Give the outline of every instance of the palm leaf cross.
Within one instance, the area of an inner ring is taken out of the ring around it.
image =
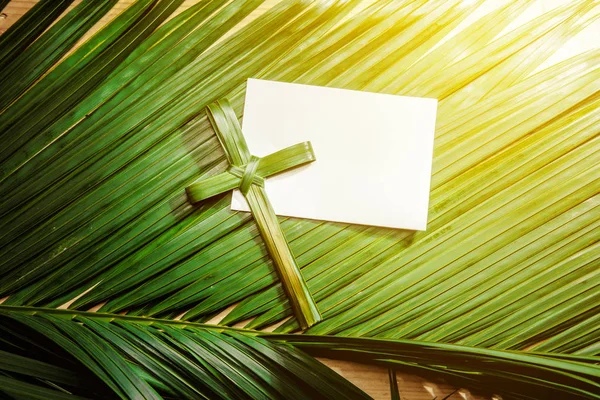
[[[310,142],[303,142],[286,148],[262,158],[251,155],[234,111],[227,100],[220,100],[207,106],[207,113],[210,121],[225,152],[230,168],[225,172],[210,178],[198,181],[186,188],[190,201],[194,203],[236,188],[240,189],[247,201],[269,254],[273,260],[295,315],[304,330],[322,319],[315,302],[310,293],[264,189],[264,178],[315,161],[315,156]]]

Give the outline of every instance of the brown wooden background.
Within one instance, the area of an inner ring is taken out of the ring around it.
[[[376,366],[337,360],[323,359],[320,360],[354,383],[370,395],[376,399],[390,399],[390,390],[387,370]],[[399,373],[397,376],[399,389],[402,400],[431,400],[437,397],[438,400],[443,399],[456,389],[444,384],[429,382],[415,375]],[[39,0],[12,0],[0,14],[0,34],[4,33],[14,22],[35,4]],[[78,43],[81,43],[103,26],[135,0],[120,0],[111,11],[96,24]],[[241,23],[238,28],[255,18],[281,0],[266,0],[264,4],[260,6]],[[481,397],[472,395],[467,389],[461,389],[448,398],[454,400],[473,400]],[[186,9],[200,0],[186,0],[174,15]],[[75,0],[66,13],[82,1]]]

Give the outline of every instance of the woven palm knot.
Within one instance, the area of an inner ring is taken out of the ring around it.
[[[256,173],[261,158],[252,155],[249,161],[243,168],[231,166],[228,171],[232,174],[240,178],[241,178],[239,189],[244,195],[247,193],[251,185],[255,184],[261,187],[264,187],[264,178]]]

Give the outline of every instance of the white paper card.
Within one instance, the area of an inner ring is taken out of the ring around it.
[[[261,157],[300,142],[311,141],[317,161],[266,180],[265,189],[277,215],[415,230],[426,230],[437,100],[428,98],[416,98],[260,80],[248,79],[242,130],[252,154]],[[230,207],[235,210],[249,211],[245,198],[235,190]]]

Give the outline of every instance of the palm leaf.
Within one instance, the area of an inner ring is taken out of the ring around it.
[[[123,398],[151,398],[159,396],[225,398],[237,397],[268,398],[365,398],[365,394],[307,354],[363,361],[408,371],[446,376],[448,381],[494,392],[510,398],[540,398],[542,393],[563,397],[598,398],[597,392],[600,385],[599,358],[562,358],[549,353],[542,354],[500,351],[453,345],[408,341],[300,335],[279,335],[201,324],[112,314],[79,312],[38,308],[0,306],[4,332],[12,339],[4,351],[9,356],[0,363],[0,369],[14,374],[39,378],[38,385],[44,387],[46,381],[63,385],[76,393],[93,388],[105,389],[95,377]],[[69,378],[72,371],[66,368],[54,370],[53,366],[38,359],[48,359],[72,369],[78,365],[85,368],[78,380]],[[55,346],[45,346],[43,352],[27,352],[29,342],[42,343],[49,339]],[[86,387],[79,379],[87,379]]]
[[[188,326],[165,321],[92,313],[67,313],[45,312],[40,309],[11,309],[1,308],[3,331],[12,339],[6,350],[9,356],[0,362],[0,369],[10,374],[5,378],[15,380],[26,376],[38,378],[36,389],[49,391],[47,380],[74,394],[89,396],[97,388],[101,391],[108,389],[121,398],[159,398],[163,396],[179,398],[279,398],[292,399],[315,398],[369,398],[364,393],[322,364],[298,349],[257,337],[255,332],[246,332],[193,324]],[[54,354],[45,349],[32,354],[27,351],[29,341],[45,341],[52,341]],[[16,387],[2,386],[1,390],[10,394],[31,393],[32,386],[24,385]],[[82,367],[87,374],[77,373],[88,379],[88,383],[68,378],[73,371],[81,371]],[[57,369],[39,359],[45,359],[68,368]],[[52,396],[58,398],[59,393],[54,390]]]
[[[56,1],[48,0],[43,0],[38,3],[4,33],[0,38],[0,68],[4,69],[10,64],[12,64],[14,59],[41,35],[67,8],[72,2],[72,0],[60,0]],[[4,8],[6,4],[0,4],[0,10]]]
[[[550,353],[537,354],[531,353],[502,351],[435,343],[415,341],[300,335],[269,336],[269,340],[276,341],[281,340],[305,350],[312,354],[336,358],[360,359],[364,362],[371,362],[391,366],[396,365],[404,370],[414,370],[425,374],[429,371],[455,377],[454,382],[473,387],[494,388],[496,393],[509,398],[539,398],[566,397],[597,398],[600,381],[600,370],[597,364],[599,357],[563,359]]]
[[[3,83],[3,90],[0,96],[0,109],[4,109],[21,94],[65,54],[87,31],[107,13],[116,2],[115,0],[106,0],[102,1],[81,3],[50,28],[24,51],[12,58],[8,67],[2,69],[0,73],[0,79]],[[39,7],[45,2],[41,2],[35,7]],[[10,34],[10,30],[1,37]]]
[[[183,189],[199,178],[212,176],[226,169],[225,157],[205,115],[205,105],[226,96],[241,117],[245,80],[250,77],[407,95],[439,98],[428,230],[421,233],[281,217],[280,223],[325,320],[306,333],[396,338],[479,347],[475,358],[486,359],[485,348],[555,352],[591,357],[600,354],[598,324],[599,165],[594,156],[600,149],[598,110],[600,79],[597,48],[546,67],[545,62],[571,38],[597,20],[600,10],[594,2],[576,1],[554,9],[515,28],[505,29],[531,2],[510,0],[477,18],[456,35],[450,33],[483,2],[332,2],[284,1],[240,29],[236,26],[262,3],[258,0],[201,2],[164,23],[181,0],[139,0],[32,85],[75,41],[66,32],[81,34],[112,2],[103,2],[87,20],[83,5],[32,43],[41,14],[35,11],[10,30],[27,33],[22,40],[8,32],[0,38],[0,56],[28,46],[19,58],[5,56],[7,72],[27,65],[23,81],[11,83],[0,118],[0,196],[0,294],[6,304],[89,309],[202,322],[231,307],[221,324],[242,323],[258,330],[280,322],[279,332],[299,330],[254,223],[248,214],[229,211],[227,196],[191,206]],[[147,367],[132,367],[148,387],[97,371],[115,393],[125,396],[140,388],[144,397],[173,387],[153,381]],[[436,351],[417,368],[460,378],[458,383],[477,383],[464,372],[448,372],[433,365],[447,356]],[[520,381],[522,385],[563,390],[552,385],[563,378],[550,374],[544,382]],[[47,320],[30,323],[59,330],[60,335],[78,334],[75,327],[62,331]],[[92,347],[96,324],[92,322],[81,338]],[[505,379],[516,379],[502,362],[493,365]],[[390,350],[390,357],[405,366],[408,360]],[[99,363],[73,348],[90,367]],[[49,43],[55,58],[42,62]],[[211,365],[210,373],[233,374]],[[368,349],[371,342],[359,341],[356,348]],[[235,363],[228,350],[219,354]],[[553,353],[547,357],[573,363]],[[589,387],[575,394],[593,393]],[[126,367],[114,364],[112,372]]]

